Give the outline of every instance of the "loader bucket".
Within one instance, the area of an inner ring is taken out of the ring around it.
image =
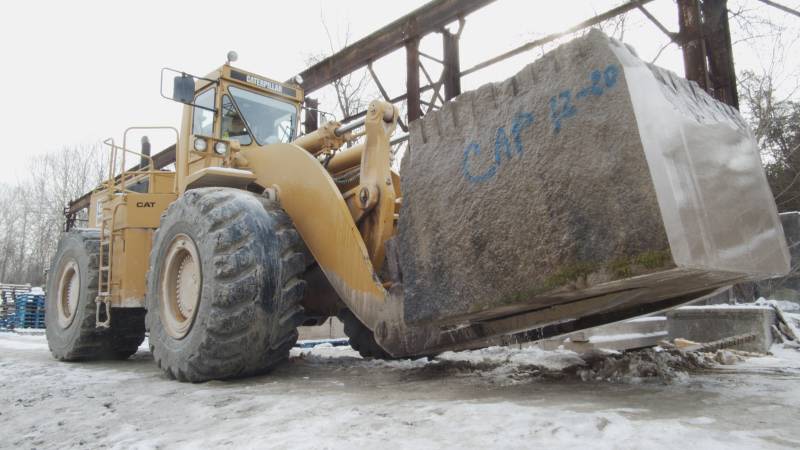
[[[463,95],[411,124],[410,149],[404,157],[401,173],[404,199],[398,227],[397,243],[403,290],[403,318],[409,325],[438,324],[443,326],[504,321],[503,332],[514,332],[592,316],[612,321],[692,300],[719,287],[746,280],[757,280],[788,273],[789,255],[773,197],[765,177],[753,135],[737,111],[713,99],[691,82],[640,60],[631,49],[596,30],[555,49],[504,82],[487,85]]]

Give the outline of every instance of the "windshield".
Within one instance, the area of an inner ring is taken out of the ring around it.
[[[294,105],[266,96],[232,86],[230,86],[229,91],[237,108],[241,113],[247,127],[259,145],[271,144],[281,142],[287,143],[293,140],[295,132],[296,109]]]
[[[222,101],[221,128],[221,135],[223,139],[229,139],[238,140],[242,146],[251,144],[252,140],[245,124],[238,111],[237,111],[228,95],[223,95]]]

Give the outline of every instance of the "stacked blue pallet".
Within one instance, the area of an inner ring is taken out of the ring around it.
[[[16,295],[16,319],[15,328],[45,328],[45,299],[44,295],[29,293],[25,293]]]
[[[12,292],[8,291],[2,291],[0,298],[0,329],[14,329],[16,322],[16,315],[15,298]]]

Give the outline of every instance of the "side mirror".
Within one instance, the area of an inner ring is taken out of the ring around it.
[[[186,104],[190,104],[194,101],[195,81],[193,77],[182,73],[181,75],[174,77],[173,92],[173,100]]]

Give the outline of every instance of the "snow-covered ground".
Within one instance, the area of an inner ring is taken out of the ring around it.
[[[164,379],[145,347],[130,360],[121,362],[59,363],[51,359],[44,337],[0,333],[0,448],[343,448],[574,448],[798,448],[800,444],[800,351],[775,347],[774,356],[752,358],[740,364],[695,372],[671,381],[584,381],[568,372],[583,361],[573,352],[548,352],[536,349],[492,348],[474,352],[448,353],[434,360],[381,362],[363,360],[348,347],[319,347],[309,350],[294,350],[291,362],[270,375],[238,381],[184,384]]]

